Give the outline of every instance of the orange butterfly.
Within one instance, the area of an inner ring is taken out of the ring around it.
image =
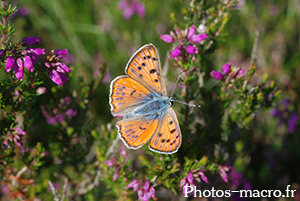
[[[110,89],[110,99],[109,99],[112,115],[117,116],[123,116],[123,119],[117,123],[117,125],[119,136],[127,147],[132,149],[136,149],[141,147],[150,140],[149,145],[149,149],[156,152],[164,154],[171,154],[177,152],[181,144],[181,140],[182,136],[176,115],[174,111],[171,107],[174,100],[170,97],[167,97],[166,87],[163,79],[161,76],[161,72],[159,56],[157,50],[153,44],[147,44],[142,47],[132,56],[127,65],[125,71],[127,75],[117,77],[111,82]]]

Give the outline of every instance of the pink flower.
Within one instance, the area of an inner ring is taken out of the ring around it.
[[[18,64],[14,66],[14,71],[15,75],[18,80],[19,81],[23,79],[24,73],[23,62],[21,58],[18,58],[16,63]]]
[[[37,94],[40,95],[46,93],[46,88],[44,87],[38,87],[36,91]]]
[[[5,72],[10,72],[15,66],[16,65],[15,61],[13,57],[9,56],[9,58],[8,56],[5,64],[5,68],[3,68],[7,71]]]
[[[64,63],[60,62],[59,59],[63,58],[68,54],[68,50],[66,49],[62,50],[52,50],[48,56],[47,57],[45,62],[45,66],[50,69],[49,71],[50,79],[55,83],[60,86],[61,86],[69,80],[66,76],[65,73],[70,73],[71,69],[67,67]]]
[[[136,11],[138,15],[138,16],[143,17],[144,17],[146,12],[145,7],[146,6],[142,3],[138,2],[134,2],[134,6]]]
[[[205,33],[203,34],[198,34],[193,36],[192,41],[194,44],[197,44],[207,38],[207,34]]]
[[[6,139],[9,139],[9,141],[13,142],[18,146],[23,149],[24,148],[22,143],[21,141],[21,137],[18,135],[26,135],[26,132],[20,128],[16,127],[14,127],[10,129],[6,134],[6,136],[3,142],[3,143],[6,149],[8,146],[8,140]]]
[[[181,53],[183,47],[184,46],[180,45],[176,47],[172,52],[170,56],[171,59],[178,57]]]
[[[103,162],[109,167],[114,167],[114,166],[116,163],[117,159],[115,157],[111,157],[111,159]]]
[[[117,178],[118,178],[120,173],[120,168],[119,170],[117,167],[116,172],[113,176],[113,182],[115,182]]]
[[[28,69],[29,72],[33,72],[34,69],[32,61],[30,57],[29,56],[25,56],[23,57],[24,67]]]
[[[71,120],[72,116],[76,116],[77,112],[77,111],[72,109],[68,109],[66,112],[66,115],[69,120],[70,118]]]
[[[147,201],[150,199],[150,195],[154,200],[155,198],[155,188],[152,186],[151,185],[149,180],[146,180],[144,183],[142,180],[138,181],[139,180],[134,180],[128,184],[127,187],[128,188],[135,188],[132,190],[137,191],[138,189],[138,196],[139,200]]]
[[[123,158],[124,160],[126,156],[126,150],[125,152],[124,146],[121,146],[121,155]]]
[[[69,79],[65,76],[66,75],[60,72],[55,71],[57,70],[50,70],[49,72],[50,78],[53,82],[60,86],[64,86],[62,85],[67,82]]]
[[[222,80],[223,78],[223,74],[221,72],[215,71],[214,70],[210,72],[210,75],[214,78],[218,80]]]
[[[228,62],[227,62],[223,65],[222,70],[222,72],[225,74],[229,73],[231,69],[231,64]]]
[[[40,42],[39,37],[39,36],[37,37],[26,37],[21,39],[20,44],[23,46],[29,46],[33,45],[38,42]]]
[[[223,180],[227,183],[228,183],[227,173],[225,173],[229,171],[229,168],[225,166],[219,166],[220,175]]]
[[[240,69],[237,75],[237,78],[241,78],[245,76],[245,71],[241,69]]]
[[[124,11],[123,14],[123,18],[127,20],[129,20],[132,16],[136,11],[139,17],[144,17],[145,15],[146,10],[145,9],[145,5],[143,3],[137,2],[133,0],[134,1],[129,2],[125,0],[121,0],[118,5],[119,9]]]
[[[188,45],[186,49],[186,52],[190,54],[198,54],[198,48],[191,45]]]
[[[160,38],[161,39],[168,43],[170,43],[174,42],[174,38],[170,35],[166,34],[165,35],[161,35]]]
[[[199,172],[198,174],[200,175],[202,180],[206,183],[209,183],[207,178],[204,174],[203,172]]]
[[[195,34],[196,27],[192,25],[189,30],[187,36],[188,40],[190,41],[194,41],[192,40],[193,38],[193,37]]]

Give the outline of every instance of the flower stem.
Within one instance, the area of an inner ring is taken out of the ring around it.
[[[7,31],[6,28],[4,28],[3,31],[2,37],[1,40],[2,46],[4,49],[5,45],[5,40],[7,35]],[[7,26],[7,19],[6,15],[4,14],[5,16],[4,18],[3,16],[3,27],[7,27],[5,26]],[[5,14],[6,11],[5,4],[5,0],[1,0],[2,7]]]

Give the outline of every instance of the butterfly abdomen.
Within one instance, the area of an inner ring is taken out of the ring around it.
[[[159,118],[161,114],[165,113],[170,106],[171,108],[171,101],[169,97],[161,96],[160,97],[156,97],[149,101],[144,105],[137,108],[132,111],[124,116],[123,119],[142,117],[143,118]]]

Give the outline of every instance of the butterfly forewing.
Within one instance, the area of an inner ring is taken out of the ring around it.
[[[159,95],[163,95],[166,96],[167,94],[165,85],[163,80],[161,76],[161,71],[160,67],[159,56],[156,49],[152,44],[148,44],[139,49],[133,56],[128,63],[128,64],[126,68],[126,73],[131,77],[137,80],[155,94]]]
[[[122,140],[127,146],[127,147],[136,149],[142,146],[147,142],[148,142],[153,135],[158,125],[158,119],[136,118],[138,119],[125,119],[118,122],[117,121],[117,125],[119,132],[120,137]]]
[[[116,78],[116,79],[112,81],[111,88],[110,100],[111,110],[113,115],[124,115],[135,108],[145,103],[150,97],[149,98],[150,91],[137,81],[127,76],[120,76]]]
[[[169,108],[166,113],[162,118],[156,131],[154,135],[150,141],[149,146],[150,149],[159,153],[169,154],[173,153],[177,151],[181,144],[181,138],[182,138],[180,129],[175,112],[172,108]]]

